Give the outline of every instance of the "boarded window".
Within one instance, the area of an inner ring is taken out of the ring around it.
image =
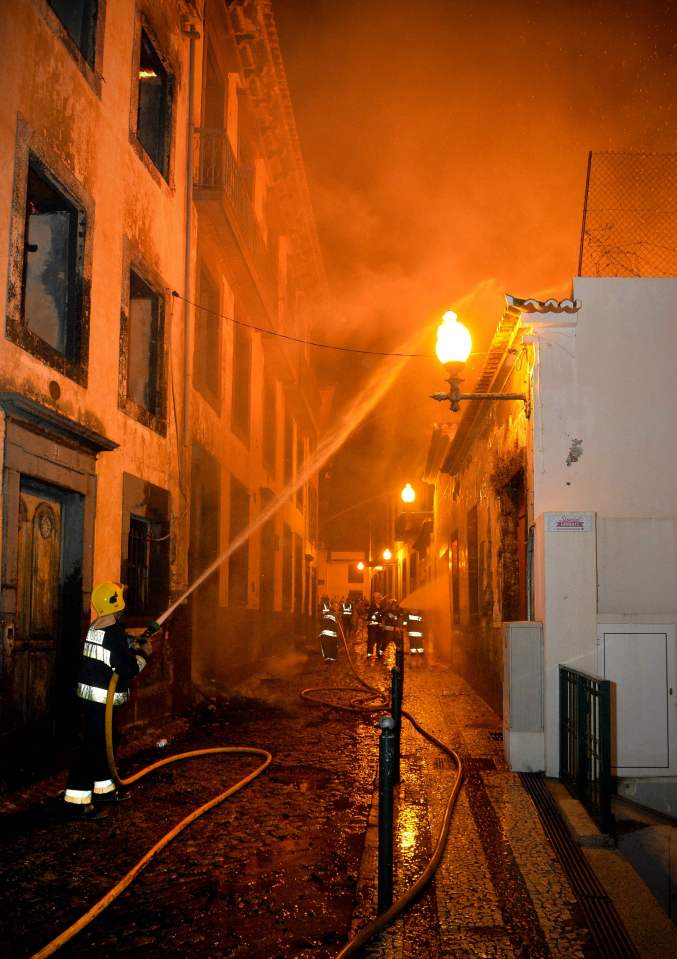
[[[467,533],[469,612],[472,617],[478,615],[480,607],[479,590],[480,586],[479,571],[478,526],[477,505],[467,511]]]
[[[53,10],[68,34],[90,66],[94,65],[97,10],[97,0],[48,0],[49,5]]]
[[[155,416],[162,415],[162,359],[163,355],[162,302],[160,294],[151,288],[135,271],[130,270],[130,294],[127,339],[127,398],[139,407]]]
[[[197,310],[194,349],[194,386],[218,412],[219,407],[220,387],[221,352],[220,302],[218,285],[204,265],[200,267],[198,301],[203,309]]]
[[[261,528],[260,545],[260,601],[261,609],[269,611],[274,609],[275,587],[275,554],[276,548],[275,519],[273,515]],[[268,489],[261,489],[261,510],[265,510],[273,500],[273,492]]]
[[[211,564],[218,554],[219,546],[220,504],[220,465],[201,445],[194,444],[192,448],[191,479],[189,573],[191,578],[198,576]],[[214,587],[216,577],[200,588]]]
[[[318,518],[317,514],[318,504],[317,489],[311,481],[307,488],[308,492],[307,501],[308,523],[308,537],[314,544],[317,540],[318,524]]]
[[[166,179],[168,174],[169,148],[171,130],[172,78],[165,68],[146,31],[142,29],[141,36],[138,75],[138,92],[137,137],[153,164]]]
[[[301,536],[298,534],[294,534],[294,609],[297,618],[301,616],[303,612],[303,545]]]
[[[283,532],[282,555],[282,606],[283,610],[287,611],[291,610],[292,604],[292,531],[285,523]]]
[[[296,476],[300,473],[303,467],[304,461],[304,441],[300,429],[297,429],[296,456]],[[296,505],[299,510],[303,511],[303,494],[304,490],[303,485],[300,485],[296,492]]]
[[[274,380],[269,380],[267,375],[264,380],[264,387],[263,404],[264,408],[263,429],[263,462],[270,473],[274,475],[276,462],[277,448],[277,421],[276,398],[276,385]]]
[[[30,162],[28,171],[26,213],[23,308],[25,325],[28,330],[58,353],[75,362],[80,361],[81,323],[81,279],[82,245],[84,233],[84,216],[36,164]]]
[[[250,432],[251,390],[251,340],[249,328],[235,322],[233,334],[233,366],[232,389],[231,430],[248,444]]]
[[[248,606],[248,540],[229,557],[229,605],[234,606]],[[231,476],[230,483],[230,514],[229,537],[231,544],[237,536],[249,526],[249,491],[235,477]]]
[[[293,475],[294,441],[294,432],[293,421],[287,413],[285,420],[284,453],[284,480],[285,484],[291,482]]]
[[[348,583],[364,583],[364,574],[363,570],[358,569],[356,564],[350,564],[348,567],[348,572],[347,579]]]

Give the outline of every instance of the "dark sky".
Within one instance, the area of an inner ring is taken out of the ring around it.
[[[520,295],[567,295],[577,264],[588,150],[677,151],[677,5],[672,2],[638,2],[597,0],[558,2],[419,0],[415,3],[377,0],[273,0],[324,257],[334,297],[324,331],[326,338],[383,349],[396,348],[403,336],[424,327],[465,295],[466,319],[481,350],[500,316],[504,291]],[[379,461],[389,475],[415,444],[422,462],[432,423],[442,412],[426,395],[441,386],[434,365],[419,361],[382,415],[376,433],[384,449]],[[334,472],[351,475],[364,464],[352,462],[361,443],[352,443]],[[356,368],[337,358],[336,379],[348,384]],[[374,432],[363,429],[363,443]]]

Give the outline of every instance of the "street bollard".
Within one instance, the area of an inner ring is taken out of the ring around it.
[[[397,647],[396,652],[395,662],[397,667],[400,671],[400,673],[402,680],[402,685],[404,680],[404,664],[405,660],[404,655],[404,640],[403,638],[401,644]]]
[[[402,675],[398,667],[391,668],[392,685],[391,690],[391,705],[392,717],[395,722],[394,732],[395,736],[394,775],[394,783],[400,784],[401,729],[402,699]]]
[[[381,734],[379,746],[379,808],[378,831],[378,898],[377,911],[379,915],[386,911],[392,904],[393,896],[393,814],[395,723],[393,717],[387,716],[380,719]]]

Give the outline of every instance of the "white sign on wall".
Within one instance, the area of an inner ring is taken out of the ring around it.
[[[546,528],[548,532],[591,532],[593,528],[593,513],[589,512],[564,512],[562,513],[550,513],[546,514]]]

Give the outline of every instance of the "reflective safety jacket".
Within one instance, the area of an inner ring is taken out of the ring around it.
[[[342,616],[347,617],[352,617],[353,607],[351,602],[346,601],[346,602],[341,603],[341,612]]]
[[[371,604],[368,609],[367,618],[368,625],[372,626],[376,625],[380,625],[383,615],[383,609],[375,604]]]
[[[128,636],[113,615],[105,615],[94,620],[89,629],[85,640],[76,691],[78,698],[105,704],[111,676],[115,671],[119,676],[118,686],[114,696],[114,705],[120,705],[126,702],[129,696],[128,685],[130,680],[146,666],[146,655],[139,649],[130,649]]]
[[[416,610],[412,610],[408,612],[407,625],[408,636],[412,639],[421,640],[421,642],[416,644],[421,647],[425,629],[424,626],[424,618],[421,612]]]

